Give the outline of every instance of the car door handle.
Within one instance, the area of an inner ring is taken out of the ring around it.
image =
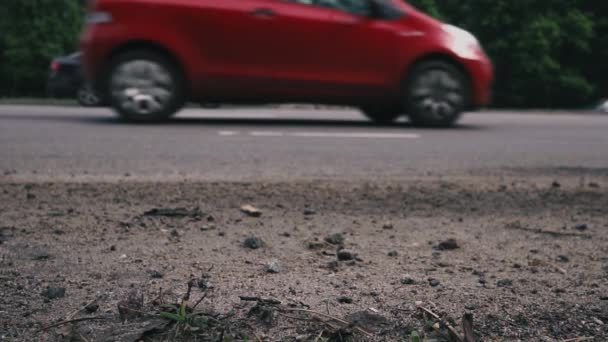
[[[258,17],[267,17],[267,18],[276,16],[277,15],[275,11],[271,9],[265,8],[257,8],[250,11],[251,16],[252,15]]]

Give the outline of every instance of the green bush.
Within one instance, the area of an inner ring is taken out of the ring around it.
[[[595,72],[589,70],[599,70],[600,64],[590,62],[594,59],[593,49],[597,46],[606,45],[606,34],[601,37],[594,30],[597,18],[592,14],[601,3],[581,0],[531,0],[523,1],[501,0],[445,0],[441,1],[429,0],[417,0],[412,3],[449,22],[469,30],[479,38],[495,64],[497,78],[495,88],[495,105],[514,107],[572,107],[587,104],[599,91],[599,78],[588,77]]]
[[[77,47],[78,34],[81,28],[83,15],[81,4],[79,0],[1,0],[0,11],[0,96],[35,96],[44,94],[46,80],[51,59],[74,51]]]

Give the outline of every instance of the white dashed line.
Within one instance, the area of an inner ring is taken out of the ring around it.
[[[221,136],[233,136],[238,135],[241,133],[237,131],[220,131],[217,133]]]
[[[244,132],[244,134],[255,137],[288,137],[311,138],[353,138],[376,139],[416,139],[420,138],[420,134],[404,133],[389,133],[367,132],[293,132],[271,131],[252,131],[248,132]],[[241,135],[241,131],[220,131],[217,133],[221,136],[236,136]]]

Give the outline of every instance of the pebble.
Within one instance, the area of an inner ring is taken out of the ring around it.
[[[316,213],[316,211],[311,209],[307,209],[303,211],[303,214],[306,216],[315,215]]]
[[[588,228],[589,227],[585,224],[579,224],[575,226],[574,229],[580,231],[586,231]]]
[[[406,275],[402,277],[400,281],[401,283],[402,284],[407,285],[411,285],[416,284],[416,279],[409,275]]]
[[[66,289],[62,287],[48,287],[43,293],[42,295],[51,300],[59,298],[63,298],[65,295]]]
[[[440,285],[440,281],[439,280],[434,278],[430,278],[429,281],[430,286],[435,287],[439,286]]]
[[[513,281],[509,279],[502,279],[497,281],[497,286],[500,287],[511,287],[513,285]]]
[[[262,247],[263,247],[264,243],[262,240],[254,236],[250,236],[252,237],[248,237],[243,243],[243,245],[245,248],[254,249],[258,249]]]
[[[389,222],[385,223],[384,223],[382,228],[386,230],[390,230],[394,228],[393,224]]]
[[[454,239],[449,239],[439,243],[435,248],[438,250],[442,251],[453,250],[460,248],[460,247],[456,240]]]
[[[353,303],[353,299],[351,297],[345,296],[341,296],[336,300],[340,303],[345,304],[351,304]]]
[[[570,261],[570,260],[567,256],[563,255],[559,255],[557,258],[558,261],[564,263],[566,263]]]
[[[339,261],[345,261],[354,260],[355,258],[354,254],[351,252],[347,250],[341,250],[337,253],[337,257]]]
[[[398,256],[398,252],[393,250],[391,251],[389,251],[388,254],[389,257],[396,257]]]
[[[149,272],[151,278],[155,279],[159,279],[164,277],[164,276],[161,272],[154,270]]]
[[[257,208],[251,205],[245,205],[241,207],[240,210],[247,215],[253,217],[260,217],[262,214],[262,212]]]
[[[281,266],[278,260],[276,259],[271,259],[265,266],[265,271],[268,273],[276,274],[281,272]]]
[[[94,313],[99,309],[99,305],[95,303],[93,303],[86,306],[85,309],[88,313]]]
[[[345,240],[343,235],[339,233],[335,233],[328,236],[324,239],[327,242],[334,245],[341,245],[344,243],[344,239]]]

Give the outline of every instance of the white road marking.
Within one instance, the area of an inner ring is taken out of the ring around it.
[[[253,136],[264,137],[277,137],[286,135],[282,132],[270,131],[252,131],[254,132],[249,132],[249,135]]]
[[[233,136],[238,135],[241,133],[238,131],[220,131],[217,133],[221,136]]]
[[[300,132],[266,131],[252,131],[244,133],[247,135],[258,137],[286,137],[321,138],[353,138],[376,139],[416,139],[420,138],[420,134],[406,133],[390,133],[368,132],[306,132],[308,131]],[[218,131],[219,136],[236,136],[241,135],[241,131]]]

